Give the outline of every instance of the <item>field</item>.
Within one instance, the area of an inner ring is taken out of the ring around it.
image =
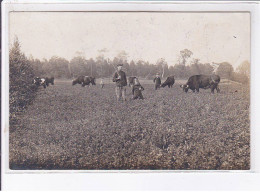
[[[249,116],[250,98],[248,86],[227,82],[220,84],[221,94],[211,94],[209,90],[200,90],[200,93],[184,93],[179,86],[180,81],[176,82],[173,88],[165,88],[155,91],[152,81],[140,81],[144,88],[144,100],[131,100],[130,87],[127,88],[127,102],[116,102],[114,84],[108,82],[102,90],[99,85],[83,88],[79,85],[72,86],[71,81],[57,80],[54,86],[39,89],[36,99],[19,117],[16,123],[10,124],[10,169],[186,169],[201,169],[206,170],[225,169],[250,169],[250,121]]]

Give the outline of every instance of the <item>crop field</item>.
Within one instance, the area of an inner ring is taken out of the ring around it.
[[[197,170],[211,170],[218,169],[225,170],[234,169],[239,170],[250,169],[250,121],[249,117],[250,97],[248,86],[230,82],[221,82],[220,87],[221,93],[210,94],[210,90],[200,90],[200,93],[184,93],[179,85],[182,81],[177,81],[172,88],[162,88],[155,91],[152,81],[140,81],[145,89],[143,92],[144,100],[130,100],[131,96],[130,87],[127,87],[127,102],[116,102],[115,85],[108,82],[102,90],[97,80],[97,86],[85,87],[78,85],[72,86],[71,81],[57,80],[55,85],[45,89],[39,88],[34,102],[20,115],[18,120],[10,126],[9,137],[9,162],[11,169],[148,169]]]

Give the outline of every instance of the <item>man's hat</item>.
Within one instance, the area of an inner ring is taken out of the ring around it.
[[[123,66],[123,64],[119,64],[116,66]]]

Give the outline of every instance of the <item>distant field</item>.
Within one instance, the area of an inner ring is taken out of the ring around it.
[[[209,90],[200,90],[200,93],[184,93],[178,85],[186,82],[186,80],[177,80],[173,88],[165,88],[155,91],[151,80],[140,80],[145,89],[143,93],[145,99],[132,101],[130,88],[127,89],[127,102],[117,103],[114,90],[114,84],[107,79],[105,88],[101,89],[97,79],[97,85],[83,88],[79,85],[71,86],[71,80],[57,80],[54,86],[39,90],[37,96],[32,105],[20,116],[18,121],[10,126],[10,169],[17,169],[188,169],[250,169],[250,127],[249,112],[250,102],[249,87],[231,82],[224,82],[220,84],[221,94],[211,94]]]

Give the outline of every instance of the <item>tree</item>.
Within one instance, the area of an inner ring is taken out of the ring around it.
[[[193,56],[193,54],[190,50],[186,49],[185,49],[181,51],[180,52],[180,57],[179,61],[180,59],[179,63],[185,66],[186,64],[187,59],[191,57],[192,54]]]
[[[214,69],[209,63],[204,63],[206,64],[201,63],[199,59],[193,59],[190,66],[189,67],[189,76],[201,74],[207,75],[211,75],[212,74]]]
[[[179,64],[175,64],[173,68],[171,68],[171,73],[177,77],[178,78],[184,78],[186,79],[189,75],[188,67],[187,67],[184,65]]]
[[[70,62],[69,63],[70,70],[69,68],[70,75],[71,73],[73,77],[76,77],[80,75],[86,75],[88,73],[87,60],[86,61],[85,57],[81,56],[77,56],[77,57],[72,58]]]
[[[230,79],[232,75],[232,74],[234,71],[233,66],[227,62],[222,62],[224,63],[220,63],[218,67],[217,72],[216,72],[220,77]]]
[[[214,62],[212,62],[212,65],[211,65],[213,69],[213,72],[211,73],[216,73],[219,66],[219,64]]]
[[[22,82],[26,82],[31,83],[32,79],[34,76],[32,65],[30,62],[22,52],[21,53],[20,44],[18,38],[16,37],[13,43],[13,45],[9,52],[9,56],[10,76],[10,85],[11,87],[21,83]]]
[[[190,77],[192,75],[196,75],[201,74],[202,70],[201,66],[203,65],[199,62],[201,60],[197,59],[193,59],[189,68],[189,73]]]
[[[86,75],[91,76],[98,77],[99,75],[98,76],[96,61],[95,63],[94,59],[90,58],[91,59],[87,60],[87,66],[86,66],[88,74],[87,72]]]
[[[108,62],[106,58],[105,57],[105,53],[109,51],[108,49],[104,48],[100,50],[98,50],[98,52],[99,54],[97,58],[96,59],[97,71],[99,72],[99,76],[102,77],[106,76],[106,72],[108,72],[107,66],[108,68]]]
[[[137,75],[137,72],[135,63],[132,59],[129,66],[129,75],[133,76]]]
[[[214,70],[214,67],[208,63],[203,64],[200,66],[203,66],[199,69],[201,69],[201,73],[206,75],[210,75],[213,74]]]
[[[59,57],[55,56],[54,56],[49,60],[48,65],[48,72],[54,76],[56,78],[71,78],[71,75],[69,69],[69,61],[64,58]]]
[[[9,52],[9,81],[9,92],[10,114],[10,119],[11,123],[15,117],[16,112],[23,111],[26,106],[30,103],[35,96],[35,93],[36,89],[32,83],[34,76],[33,68],[31,63],[21,51],[21,47],[17,37],[16,37],[11,48]]]
[[[248,84],[249,82],[249,77],[244,74],[239,73],[237,72],[233,72],[231,76],[231,80],[234,81],[244,84]]]
[[[120,59],[118,57],[114,57],[113,62],[112,60],[112,64],[115,70],[118,69],[116,68],[119,63],[120,63]]]
[[[250,63],[247,61],[245,61],[241,63],[237,68],[237,72],[248,77],[249,79],[250,75]]]
[[[44,63],[39,60],[40,59],[34,59],[32,56],[31,58],[30,56],[29,61],[33,69],[33,71],[35,75],[41,77],[39,76],[43,76],[47,74],[46,73],[44,69]]]
[[[172,67],[170,73],[173,74],[177,77],[180,78],[186,78],[188,77],[190,73],[189,72],[190,67],[186,66],[187,61],[193,54],[190,50],[186,49],[180,51],[180,55],[178,59],[179,63],[174,65],[173,69]]]
[[[146,62],[140,59],[140,61],[139,59],[136,63],[136,68],[137,76],[139,76],[144,77],[145,75],[144,69],[145,65]]]
[[[164,78],[166,73],[167,75],[168,73],[168,67],[167,63],[164,58],[160,58],[159,61],[158,59],[156,65],[158,66],[158,70],[161,74],[162,78]]]

